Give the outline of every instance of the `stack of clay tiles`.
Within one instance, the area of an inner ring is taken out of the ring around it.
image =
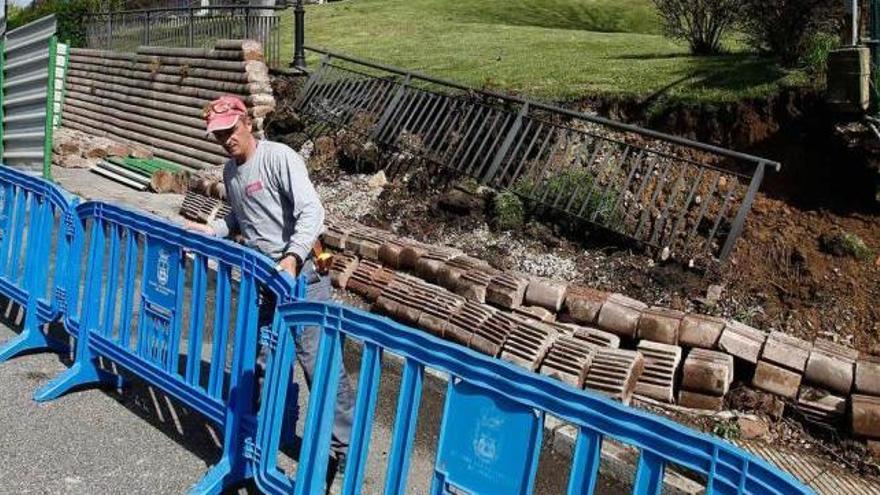
[[[880,360],[858,356],[856,350],[824,340],[810,343],[779,332],[768,333],[734,320],[652,306],[619,294],[497,269],[454,248],[430,245],[348,221],[332,219],[324,238],[327,247],[339,253],[332,271],[334,284],[370,298],[376,311],[454,342],[578,387],[599,391],[626,402],[633,396],[698,409],[721,410],[736,375],[756,388],[787,399],[809,421],[838,426],[849,415],[849,427],[857,436],[880,439]]]

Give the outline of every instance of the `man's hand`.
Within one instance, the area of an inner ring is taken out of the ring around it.
[[[184,227],[188,230],[192,231],[197,232],[211,236],[215,235],[213,228],[208,225],[194,222],[187,220],[186,219]]]
[[[278,267],[292,275],[295,278],[298,274],[300,262],[297,256],[293,254],[287,254],[282,257],[278,263]]]

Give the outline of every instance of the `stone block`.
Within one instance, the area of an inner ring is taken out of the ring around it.
[[[440,247],[431,250],[421,256],[416,263],[415,272],[419,277],[428,282],[433,283],[437,283],[441,269],[451,260],[461,255],[460,251],[452,248]]]
[[[359,261],[357,257],[340,253],[334,255],[330,270],[331,283],[335,287],[341,289],[345,289],[350,278],[358,266]]]
[[[488,268],[473,269],[465,273],[460,276],[454,292],[472,301],[482,303],[486,303],[487,289],[489,284],[494,277],[500,272],[494,269]]]
[[[547,323],[555,322],[556,314],[542,307],[536,306],[521,306],[514,309],[512,313],[527,319],[531,319]]]
[[[644,365],[644,359],[640,353],[636,351],[617,349],[603,348],[597,350],[584,382],[585,388],[603,393],[628,405],[631,399],[636,384],[642,372]]]
[[[829,391],[806,386],[802,386],[799,393],[796,407],[807,421],[833,426],[838,426],[846,411],[846,398],[833,394]]]
[[[382,266],[380,269],[373,272],[370,281],[369,287],[364,295],[369,301],[374,302],[379,296],[386,286],[387,286],[395,280],[398,273]]]
[[[414,270],[419,259],[429,251],[429,246],[415,241],[408,241],[405,246],[401,251],[399,257],[399,269],[410,270]]]
[[[557,323],[553,323],[564,333],[575,337],[598,347],[620,348],[620,337],[614,334],[590,327],[569,323]]]
[[[797,396],[801,381],[802,375],[798,373],[762,360],[756,366],[752,382],[753,386],[757,388],[774,394],[782,397],[793,398]]]
[[[874,356],[864,356],[856,362],[855,375],[855,393],[880,396],[880,357]]]
[[[382,266],[374,262],[366,260],[362,260],[358,264],[356,268],[350,277],[346,285],[346,289],[366,298],[373,290],[372,283],[373,273],[382,269]]]
[[[475,330],[485,323],[497,310],[487,305],[477,303],[470,301],[466,301],[454,315],[450,318],[445,327],[443,333],[443,337],[448,340],[467,346],[470,342]]]
[[[446,262],[443,266],[439,268],[437,276],[437,284],[452,291],[457,287],[461,275],[475,268],[487,266],[483,261],[466,255],[462,255],[454,258]]]
[[[689,347],[711,349],[715,349],[726,323],[725,319],[710,316],[695,314],[688,314],[682,320],[679,329],[679,343],[684,346]]]
[[[567,284],[563,282],[559,282],[542,278],[533,278],[529,281],[524,300],[526,305],[537,306],[542,307],[555,313],[561,309],[566,294]]]
[[[724,396],[719,396],[709,395],[682,389],[679,391],[678,400],[678,404],[683,407],[694,409],[717,411],[722,411],[724,404]]]
[[[642,355],[644,359],[644,368],[636,383],[634,394],[651,398],[668,403],[673,403],[675,399],[675,382],[681,358],[682,349],[678,346],[643,340],[638,343],[637,349]]]
[[[537,370],[555,339],[558,335],[558,331],[554,328],[536,321],[521,320],[508,336],[502,348],[501,359],[512,363],[531,371]]]
[[[385,242],[379,249],[379,261],[384,265],[389,268],[397,270],[401,268],[401,261],[400,263],[401,254],[407,245],[408,240],[392,239]]]
[[[364,227],[360,227],[351,231],[346,242],[345,250],[350,253],[356,254],[363,259],[379,262],[379,251],[381,247],[390,237],[388,233]]]
[[[852,432],[857,436],[875,439],[880,439],[880,397],[858,394],[851,395],[851,422]]]
[[[346,249],[346,244],[351,228],[343,224],[339,225],[335,225],[326,229],[322,237],[322,241],[323,245],[334,250],[341,252]]]
[[[641,302],[627,297],[621,294],[614,293],[610,295],[602,306],[597,319],[597,324],[600,329],[606,330],[629,339],[634,339],[636,335],[638,323],[642,312],[649,307]]]
[[[685,315],[683,312],[675,310],[659,307],[652,307],[642,312],[638,324],[637,330],[638,338],[673,345],[677,345],[679,340],[679,329],[681,321]]]
[[[505,272],[494,277],[487,287],[486,294],[486,301],[502,308],[511,309],[519,307],[522,303],[528,283],[528,279],[520,275],[510,272]]]
[[[606,301],[609,295],[608,293],[590,288],[579,286],[569,286],[566,294],[565,307],[568,313],[573,320],[580,323],[591,324],[595,324],[602,306]]]
[[[458,311],[465,303],[465,299],[438,287],[436,288],[425,289],[428,296],[422,305],[422,312],[419,317],[418,322],[419,327],[433,334],[441,337],[445,337],[444,333],[448,322]]]
[[[749,326],[734,320],[730,320],[726,325],[719,340],[719,349],[736,357],[756,365],[767,335],[762,331]]]
[[[848,395],[852,388],[854,380],[855,364],[858,354],[857,350],[822,339],[818,339],[814,342],[812,350],[808,359],[805,374],[806,381],[841,395]]]
[[[776,331],[770,333],[762,352],[761,359],[796,372],[801,375],[804,371],[809,354],[812,347],[811,343],[795,337]]]
[[[697,348],[690,351],[684,361],[682,375],[682,388],[705,395],[722,396],[727,393],[733,380],[734,370],[734,361],[731,355],[721,352]]]
[[[378,313],[386,315],[394,319],[400,319],[400,315],[404,314],[404,308],[409,305],[409,298],[414,290],[415,282],[413,279],[405,278],[397,278],[384,289],[377,299],[373,306],[373,310]]]
[[[578,388],[582,388],[585,377],[596,351],[596,347],[582,340],[563,335],[558,337],[551,346],[540,367],[540,373],[557,379]]]
[[[492,357],[498,357],[507,338],[519,323],[519,320],[509,314],[501,312],[495,312],[493,315],[475,330],[468,345],[469,347]]]

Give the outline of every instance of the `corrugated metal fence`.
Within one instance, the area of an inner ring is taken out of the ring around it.
[[[3,128],[3,143],[2,160],[5,165],[35,172],[42,171],[44,176],[50,176],[54,81],[55,63],[56,36],[56,20],[54,16],[48,16],[8,32],[4,38],[2,86]]]

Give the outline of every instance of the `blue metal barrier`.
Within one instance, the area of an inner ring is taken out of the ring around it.
[[[84,238],[88,238],[88,262],[74,364],[35,393],[35,401],[51,400],[79,386],[102,383],[117,384],[120,379],[100,367],[97,358],[105,358],[153,385],[209,419],[223,430],[223,455],[191,493],[213,494],[250,476],[244,439],[256,429],[255,392],[255,365],[257,354],[260,289],[270,291],[280,303],[295,297],[295,279],[276,270],[274,262],[256,252],[227,241],[195,234],[146,214],[99,202],[86,202],[76,208]],[[237,297],[233,297],[234,279],[238,278]],[[205,342],[210,337],[210,348]]]
[[[49,349],[64,352],[68,344],[50,338],[41,330],[42,326],[66,316],[71,296],[67,287],[72,276],[78,276],[79,266],[74,258],[78,236],[74,208],[78,200],[51,183],[4,166],[0,166],[0,293],[25,308],[23,332],[0,348],[0,363],[22,353]],[[65,328],[75,336],[76,330],[65,317]]]
[[[612,438],[640,449],[633,494],[659,494],[666,465],[675,465],[706,477],[707,494],[807,494],[812,492],[788,474],[719,439],[695,432],[668,420],[621,405],[606,398],[521,369],[375,315],[332,304],[293,302],[280,308],[276,316],[277,348],[270,352],[255,445],[254,475],[260,489],[267,493],[323,494],[337,384],[341,355],[335,349],[344,335],[364,343],[351,440],[342,491],[346,495],[361,493],[380,378],[382,352],[389,352],[405,358],[391,447],[387,462],[385,495],[405,493],[410,454],[412,450],[425,367],[450,374],[439,439],[431,493],[532,494],[540,449],[544,412],[574,424],[579,429],[568,486],[569,495],[592,493],[596,487],[602,438]],[[277,468],[277,456],[288,383],[295,352],[293,334],[302,325],[322,326],[322,337],[295,478],[291,478]]]

